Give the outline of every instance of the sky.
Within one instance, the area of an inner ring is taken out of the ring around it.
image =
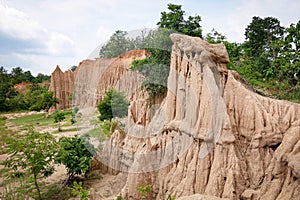
[[[253,16],[265,17],[270,16],[275,17],[280,20],[281,24],[286,27],[293,23],[297,23],[300,19],[300,0],[166,0],[78,0],[0,0],[0,65],[9,70],[14,67],[20,66],[25,70],[30,70],[34,76],[39,73],[51,74],[54,70],[57,64],[65,71],[74,65],[78,65],[80,61],[86,59],[95,48],[109,39],[110,35],[119,30],[129,31],[146,28],[155,28],[160,18],[160,13],[167,10],[167,3],[180,4],[187,15],[199,15],[202,19],[201,25],[203,29],[204,34],[210,32],[213,28],[227,37],[230,42],[243,42],[245,29],[249,25]]]

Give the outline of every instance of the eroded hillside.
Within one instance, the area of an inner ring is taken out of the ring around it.
[[[142,185],[149,185],[153,187],[151,199],[167,199],[169,193],[178,197],[199,194],[232,199],[296,199],[300,197],[299,177],[300,163],[299,147],[300,127],[300,105],[288,102],[276,100],[261,96],[248,89],[241,81],[237,72],[226,70],[226,64],[229,60],[225,47],[221,45],[211,45],[200,39],[186,36],[173,34],[171,37],[174,43],[172,53],[171,70],[168,81],[168,92],[167,96],[151,121],[145,126],[138,124],[130,116],[126,137],[120,137],[120,133],[116,132],[112,137],[106,152],[112,153],[106,157],[108,165],[112,168],[129,171],[127,183],[122,192],[125,199],[139,199],[140,195],[136,188]],[[140,99],[136,98],[131,101],[131,108]]]
[[[140,192],[135,188],[145,185],[151,185],[152,191],[148,194],[147,199],[167,199],[169,195],[180,197],[202,194],[201,199],[214,199],[218,197],[232,199],[300,199],[300,105],[294,103],[272,99],[258,95],[243,84],[236,72],[227,70],[226,65],[229,61],[227,52],[223,44],[213,45],[200,39],[177,34],[172,34],[173,47],[171,57],[171,68],[168,80],[168,94],[161,104],[156,105],[154,116],[148,114],[154,110],[147,104],[147,95],[139,86],[142,82],[138,75],[133,75],[129,69],[131,61],[137,57],[119,57],[125,61],[117,60],[111,61],[104,69],[84,68],[79,66],[76,72],[75,82],[79,84],[75,92],[75,97],[80,108],[93,107],[101,98],[107,88],[114,87],[124,92],[130,100],[129,114],[123,132],[115,131],[108,142],[104,142],[102,151],[98,155],[98,160],[107,166],[109,172],[116,173],[128,172],[127,181],[121,193],[124,199],[141,199]],[[145,54],[138,58],[145,58]]]

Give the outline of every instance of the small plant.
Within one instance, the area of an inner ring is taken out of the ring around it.
[[[60,133],[61,129],[60,122],[64,120],[65,118],[65,114],[63,112],[59,111],[57,111],[54,116],[54,119],[55,123],[58,123],[58,130]]]
[[[5,167],[13,169],[15,171],[15,175],[19,177],[26,173],[33,176],[33,182],[38,194],[38,199],[40,200],[42,199],[40,189],[38,182],[38,177],[47,177],[54,173],[54,169],[53,162],[57,152],[57,144],[54,137],[48,133],[42,133],[36,132],[31,128],[25,135],[19,136],[19,139],[12,138],[7,140],[8,146],[7,152],[9,156],[3,163]]]
[[[113,121],[105,120],[104,121],[100,123],[100,126],[104,134],[108,137],[110,137],[112,134],[116,129],[118,124],[116,123],[118,122],[111,120]]]
[[[72,116],[71,121],[70,119],[71,124],[75,124],[77,122],[75,118],[77,113],[78,113],[79,109],[80,108],[76,107],[73,109]]]
[[[84,139],[77,136],[73,136],[75,137],[64,137],[60,138],[58,143],[60,144],[61,148],[59,153],[55,161],[66,166],[68,175],[69,175],[69,180],[73,178],[75,174],[76,175],[85,174],[89,171],[93,154],[95,150],[94,151],[94,146],[93,146],[85,140]]]
[[[117,199],[118,200],[123,200],[123,197],[122,196],[118,196]]]
[[[152,190],[152,189],[151,185],[146,185],[145,187],[142,183],[142,186],[138,187],[137,188],[137,189],[139,192],[142,198],[142,199],[146,199],[148,195]]]
[[[90,194],[89,190],[87,190],[83,189],[82,184],[82,182],[77,183],[75,180],[73,183],[73,185],[70,189],[72,194],[80,197],[80,200],[88,200],[89,196],[89,192]]]

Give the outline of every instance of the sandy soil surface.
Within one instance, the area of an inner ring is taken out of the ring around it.
[[[95,200],[115,200],[121,191],[125,184],[127,179],[127,174],[121,173],[117,174],[119,175],[102,174],[98,171],[94,171],[93,173],[97,173],[102,177],[99,181],[99,179],[93,180],[87,182],[91,189],[90,188],[91,197]]]

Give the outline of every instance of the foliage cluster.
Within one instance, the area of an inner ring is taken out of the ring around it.
[[[116,129],[118,125],[119,124],[115,121],[113,120],[109,121],[111,120],[105,120],[100,123],[101,131],[108,137],[110,137],[112,134]]]
[[[48,91],[48,86],[43,86],[42,82],[46,81],[50,82],[50,76],[39,74],[36,77],[32,76],[30,71],[23,71],[21,67],[17,67],[12,69],[11,73],[8,73],[4,67],[0,67],[0,111],[10,111],[29,110],[33,110],[37,111],[44,110],[48,111],[52,106],[58,103],[58,99],[55,98],[53,92]],[[26,91],[21,94],[15,90],[13,86],[21,82],[25,82],[32,83],[32,85],[28,87]]]
[[[88,142],[82,138],[78,137],[79,136],[75,136],[73,137],[64,137],[60,138],[58,143],[60,147],[60,149],[57,157],[56,158],[56,162],[60,163],[65,165],[67,169],[67,173],[72,179],[75,175],[86,174],[89,170],[89,169],[94,151],[95,151],[93,146]]]
[[[99,103],[97,107],[100,114],[99,119],[102,121],[106,120],[110,120],[115,117],[117,117],[121,118],[127,116],[129,103],[126,99],[123,94],[113,89],[111,89],[107,91],[103,100]]]
[[[150,185],[144,185],[142,184],[141,186],[136,188],[139,192],[141,196],[142,199],[146,199],[149,195],[152,190],[152,186]]]
[[[160,20],[157,24],[160,29],[147,32],[134,39],[126,38],[127,32],[122,31],[118,31],[111,37],[109,42],[100,51],[100,56],[105,57],[109,56],[116,57],[130,49],[145,49],[152,55],[143,61],[134,60],[132,69],[140,72],[146,77],[143,86],[150,95],[150,100],[156,95],[161,95],[165,93],[166,89],[170,58],[171,42],[169,38],[169,33],[179,32],[187,35],[196,36],[203,38],[211,43],[223,43],[226,47],[230,58],[230,62],[227,67],[234,70],[238,71],[245,80],[259,90],[265,91],[271,95],[283,99],[299,102],[300,96],[299,82],[300,72],[300,21],[287,27],[281,26],[280,21],[273,17],[269,17],[261,18],[255,15],[245,30],[245,40],[243,43],[229,42],[226,37],[214,29],[202,37],[201,16],[189,16],[185,19],[185,11],[182,11],[182,5],[168,4],[168,12],[162,12]],[[127,47],[114,49],[122,44]],[[122,52],[115,53],[120,50],[122,48]],[[107,52],[116,52],[111,54]]]
[[[150,102],[156,95],[165,96],[167,89],[167,78],[169,73],[170,57],[172,42],[169,35],[176,32],[194,36],[202,37],[202,29],[200,24],[201,20],[201,16],[189,16],[185,20],[185,11],[183,11],[180,5],[168,4],[169,12],[162,12],[160,21],[157,23],[158,29],[149,31],[143,30],[141,36],[134,38],[126,37],[128,32],[117,30],[110,38],[107,44],[102,47],[99,53],[100,57],[116,57],[124,53],[129,50],[138,49],[146,49],[149,54],[150,52],[150,57],[143,60],[134,60],[132,69],[141,73],[146,78],[142,85],[148,93]]]
[[[16,172],[14,176],[23,176],[24,171],[28,173],[33,176],[34,182],[38,195],[38,199],[42,199],[39,185],[37,181],[39,177],[48,177],[54,172],[54,168],[53,164],[55,156],[56,156],[57,144],[54,138],[51,134],[47,133],[39,133],[30,129],[26,135],[20,135],[18,140],[12,139],[8,141],[8,147],[7,152],[10,156],[4,163],[5,166],[12,169]]]
[[[58,110],[58,112],[57,110],[54,114],[54,122],[57,123],[58,123],[58,130],[60,133],[61,129],[61,125],[60,122],[64,120],[65,118],[65,114],[62,112]]]
[[[175,31],[183,34],[202,38],[202,28],[200,24],[201,20],[201,16],[190,16],[189,15],[187,19],[184,19],[185,13],[186,12],[182,10],[182,5],[168,4],[168,8],[169,12],[161,12],[161,16],[160,20],[157,24],[160,28],[164,28],[172,30],[176,30]]]
[[[296,25],[292,24],[287,28],[280,25],[280,21],[276,18],[270,17],[261,18],[255,15],[245,30],[245,42],[239,44],[226,41],[226,37],[215,31],[205,39],[213,43],[223,43],[227,48],[231,61],[228,66],[228,68],[236,70],[240,73],[240,75],[252,85],[260,90],[265,91],[274,96],[281,99],[285,99],[299,102],[300,96],[299,80],[300,74],[300,41],[300,20]]]
[[[38,181],[38,179],[50,176],[54,171],[54,163],[64,164],[66,166],[70,181],[75,175],[86,174],[89,170],[94,149],[92,145],[87,141],[77,136],[71,137],[64,137],[57,141],[50,133],[40,133],[31,129],[26,133],[18,136],[18,138],[10,138],[6,139],[6,152],[9,156],[2,164],[8,168],[13,170],[12,177],[18,178],[19,176],[33,181],[26,183],[27,190],[25,194],[33,193],[29,196],[39,199],[42,199],[42,194],[41,185]],[[34,186],[36,193],[31,189],[29,191],[28,187]]]

